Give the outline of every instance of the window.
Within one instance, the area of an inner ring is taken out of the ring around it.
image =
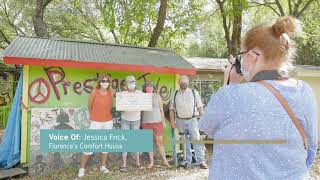
[[[194,80],[193,79],[191,88],[192,87],[198,91],[200,95],[204,105],[205,108],[210,99],[213,94],[222,86],[222,82],[219,80]]]

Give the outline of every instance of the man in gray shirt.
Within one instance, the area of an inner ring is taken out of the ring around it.
[[[199,132],[198,121],[197,117],[201,116],[203,113],[203,104],[199,95],[198,91],[189,88],[189,80],[187,76],[182,75],[179,80],[180,89],[176,91],[170,105],[170,122],[173,129],[177,127],[180,133],[188,133],[192,141],[197,141],[201,140],[200,134]],[[208,168],[205,159],[205,149],[204,144],[193,144],[195,152],[196,159],[196,163],[200,165],[201,168],[206,169]],[[182,162],[183,165],[190,165],[192,162],[192,156],[191,147],[190,143],[187,143],[186,148],[186,161]],[[183,135],[181,139],[185,140]],[[176,122],[174,121],[176,117]]]

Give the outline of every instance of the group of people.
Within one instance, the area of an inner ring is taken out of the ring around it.
[[[300,24],[298,20],[292,17],[280,17],[273,25],[260,25],[252,28],[245,35],[241,45],[241,52],[234,58],[230,56],[230,64],[222,68],[225,75],[225,85],[219,89],[211,99],[204,112],[202,101],[198,92],[188,87],[189,81],[188,76],[180,76],[179,84],[180,88],[174,93],[170,106],[170,123],[172,128],[176,128],[182,133],[187,133],[191,140],[201,140],[199,130],[203,131],[209,136],[221,144],[213,144],[213,152],[212,163],[209,173],[209,179],[294,179],[307,179],[309,170],[314,161],[318,147],[318,134],[316,98],[311,87],[303,81],[289,77],[283,69],[292,58],[295,49],[289,35],[295,34],[299,29]],[[121,112],[121,129],[152,129],[156,143],[164,163],[167,167],[171,167],[166,159],[163,143],[163,131],[166,126],[161,97],[155,93],[155,89],[151,82],[145,83],[141,91],[136,89],[136,83],[133,76],[128,76],[125,81],[129,90],[124,93],[153,93],[153,109],[149,112]],[[88,105],[91,121],[90,129],[111,129],[113,124],[111,112],[112,100],[112,93],[110,85],[111,80],[109,76],[104,75],[99,78],[97,86],[91,94]],[[205,145],[197,143],[193,145],[196,163],[202,168],[208,168],[205,159]],[[79,177],[84,176],[84,168],[90,153],[83,153],[80,164]],[[186,154],[185,161],[181,164],[188,165],[192,163],[192,154],[189,142],[186,147]],[[102,153],[100,171],[107,172],[106,163],[107,153]],[[123,163],[120,171],[127,171],[126,158],[127,154],[123,152]],[[286,143],[278,144],[262,143],[260,142],[281,139]],[[153,167],[153,152],[149,153],[150,161],[149,168]],[[136,156],[136,165],[140,169],[139,152]],[[224,144],[222,140],[232,140],[234,144]],[[254,143],[240,143],[248,140]]]
[[[153,130],[154,141],[157,147],[163,161],[163,165],[167,167],[171,167],[167,160],[163,143],[163,135],[166,124],[163,107],[163,102],[161,97],[156,91],[155,87],[149,80],[143,84],[142,91],[137,89],[136,84],[135,76],[126,76],[126,84],[127,90],[121,93],[152,93],[152,111],[121,111],[121,129],[127,130],[148,129]],[[180,90],[176,91],[174,99],[170,106],[170,123],[173,128],[177,127],[182,132],[188,131],[193,141],[194,140],[199,140],[200,136],[196,118],[203,113],[203,105],[199,93],[195,90],[188,89],[189,80],[187,76],[181,76],[179,83],[180,83]],[[91,123],[89,129],[112,129],[113,127],[112,112],[111,114],[113,95],[110,76],[103,74],[98,78],[96,88],[94,88],[89,98],[88,107]],[[205,150],[204,145],[196,145],[194,148],[196,152],[196,160],[201,167],[207,169],[204,157]],[[93,154],[93,152],[84,152],[80,161],[80,168],[78,173],[78,177],[83,177],[85,174],[85,166],[89,156]],[[101,162],[100,171],[104,173],[110,172],[106,166],[107,156],[108,152],[103,152],[101,155]],[[128,172],[127,163],[127,152],[122,152],[122,165],[119,170],[123,172]],[[183,162],[186,165],[190,165],[192,161],[191,145],[187,146],[187,161]],[[135,153],[136,167],[140,169],[144,168],[140,162],[140,153]],[[150,163],[148,164],[147,168],[152,168],[154,165],[154,152],[149,152]],[[175,124],[174,120],[174,112],[177,114],[178,118]],[[189,99],[195,99],[192,101]]]

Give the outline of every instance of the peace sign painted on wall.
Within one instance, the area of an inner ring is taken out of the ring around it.
[[[46,102],[49,98],[50,94],[50,88],[48,83],[45,79],[41,78],[38,78],[31,83],[29,87],[29,97],[31,101],[35,103],[42,104]]]

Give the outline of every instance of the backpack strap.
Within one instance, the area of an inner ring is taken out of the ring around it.
[[[195,94],[195,90],[193,88],[192,91],[194,99],[194,106],[193,113],[192,117],[195,117],[195,112],[197,107],[197,103]]]
[[[173,104],[175,113],[177,118],[179,118],[177,113],[176,104],[176,98],[178,91],[179,90],[176,90],[174,95]]]
[[[307,136],[304,129],[297,118],[288,104],[285,100],[281,95],[279,91],[276,89],[270,84],[265,81],[258,81],[256,82],[264,86],[269,90],[270,90],[272,94],[276,97],[283,107],[291,119],[293,123],[296,127],[300,134],[303,140],[305,149],[308,150],[308,141]]]

